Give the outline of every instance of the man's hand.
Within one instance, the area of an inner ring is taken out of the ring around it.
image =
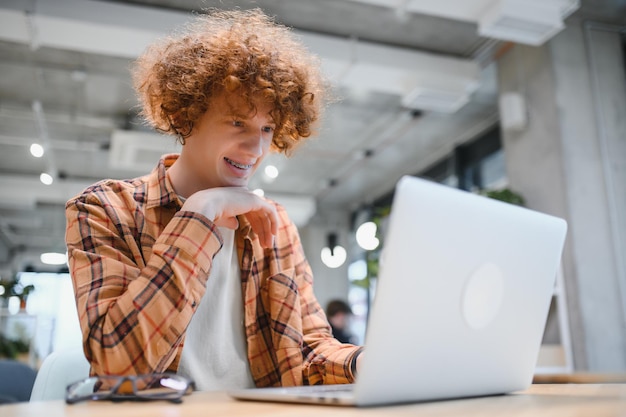
[[[278,229],[278,216],[274,205],[243,187],[219,187],[196,192],[188,198],[181,209],[201,213],[213,221],[216,225],[233,229],[238,227],[237,215],[246,214],[254,231],[258,236],[263,247],[268,248],[273,246],[273,241]]]

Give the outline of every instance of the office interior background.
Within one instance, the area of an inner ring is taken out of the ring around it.
[[[52,350],[81,345],[70,280],[64,258],[64,202],[90,184],[104,178],[132,178],[150,172],[162,154],[177,151],[174,139],[148,130],[138,116],[128,68],[149,42],[170,32],[207,7],[232,8],[259,7],[290,28],[321,58],[322,68],[335,89],[337,100],[328,107],[318,133],[290,158],[270,154],[250,185],[284,205],[298,226],[316,281],[316,293],[322,306],[335,297],[350,301],[354,312],[353,331],[364,341],[368,308],[375,297],[377,256],[384,245],[384,226],[395,183],[403,174],[416,175],[476,193],[521,197],[524,206],[567,219],[569,230],[537,369],[549,372],[626,372],[626,0],[204,0],[146,0],[124,1],[68,0],[3,0],[0,4],[0,290],[0,335],[6,340],[26,339],[29,347],[21,356],[35,366]],[[61,253],[61,260],[55,263],[41,258],[43,253]],[[357,243],[358,230],[370,243]],[[25,308],[18,303],[29,292]],[[358,228],[371,221],[375,228]]]

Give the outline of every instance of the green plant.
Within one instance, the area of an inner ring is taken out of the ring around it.
[[[504,189],[492,190],[483,190],[480,194],[487,197],[506,202],[512,204],[521,206],[525,206],[525,200],[520,194],[515,192],[508,188],[502,188]]]
[[[4,335],[0,333],[0,358],[16,359],[19,354],[29,352],[29,344],[23,340],[15,339],[10,339]]]
[[[20,300],[20,301],[25,302],[29,295],[35,290],[35,286],[31,284],[25,285],[22,284],[19,279],[19,274],[12,280],[0,280],[0,285],[5,289],[0,292],[3,298],[8,298],[13,296],[17,296]]]
[[[35,289],[34,285],[30,284],[23,287],[22,290],[21,294],[17,295],[21,298],[20,299],[26,300],[30,294],[30,293],[34,291]]]

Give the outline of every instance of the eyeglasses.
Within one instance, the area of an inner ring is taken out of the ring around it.
[[[90,400],[136,401],[164,400],[178,403],[182,402],[182,397],[191,393],[195,387],[194,382],[180,375],[169,373],[123,376],[108,375],[91,377],[71,384],[67,386],[65,399],[67,404],[73,404],[81,401]]]

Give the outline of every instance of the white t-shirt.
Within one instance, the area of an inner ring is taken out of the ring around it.
[[[186,331],[185,342],[179,365],[178,373],[195,380],[196,388],[201,391],[233,389],[254,387],[254,383],[249,368],[244,327],[243,303],[242,299],[240,273],[238,262],[237,253],[234,249],[234,229],[219,228],[224,240],[224,245],[214,258],[205,293]]]

